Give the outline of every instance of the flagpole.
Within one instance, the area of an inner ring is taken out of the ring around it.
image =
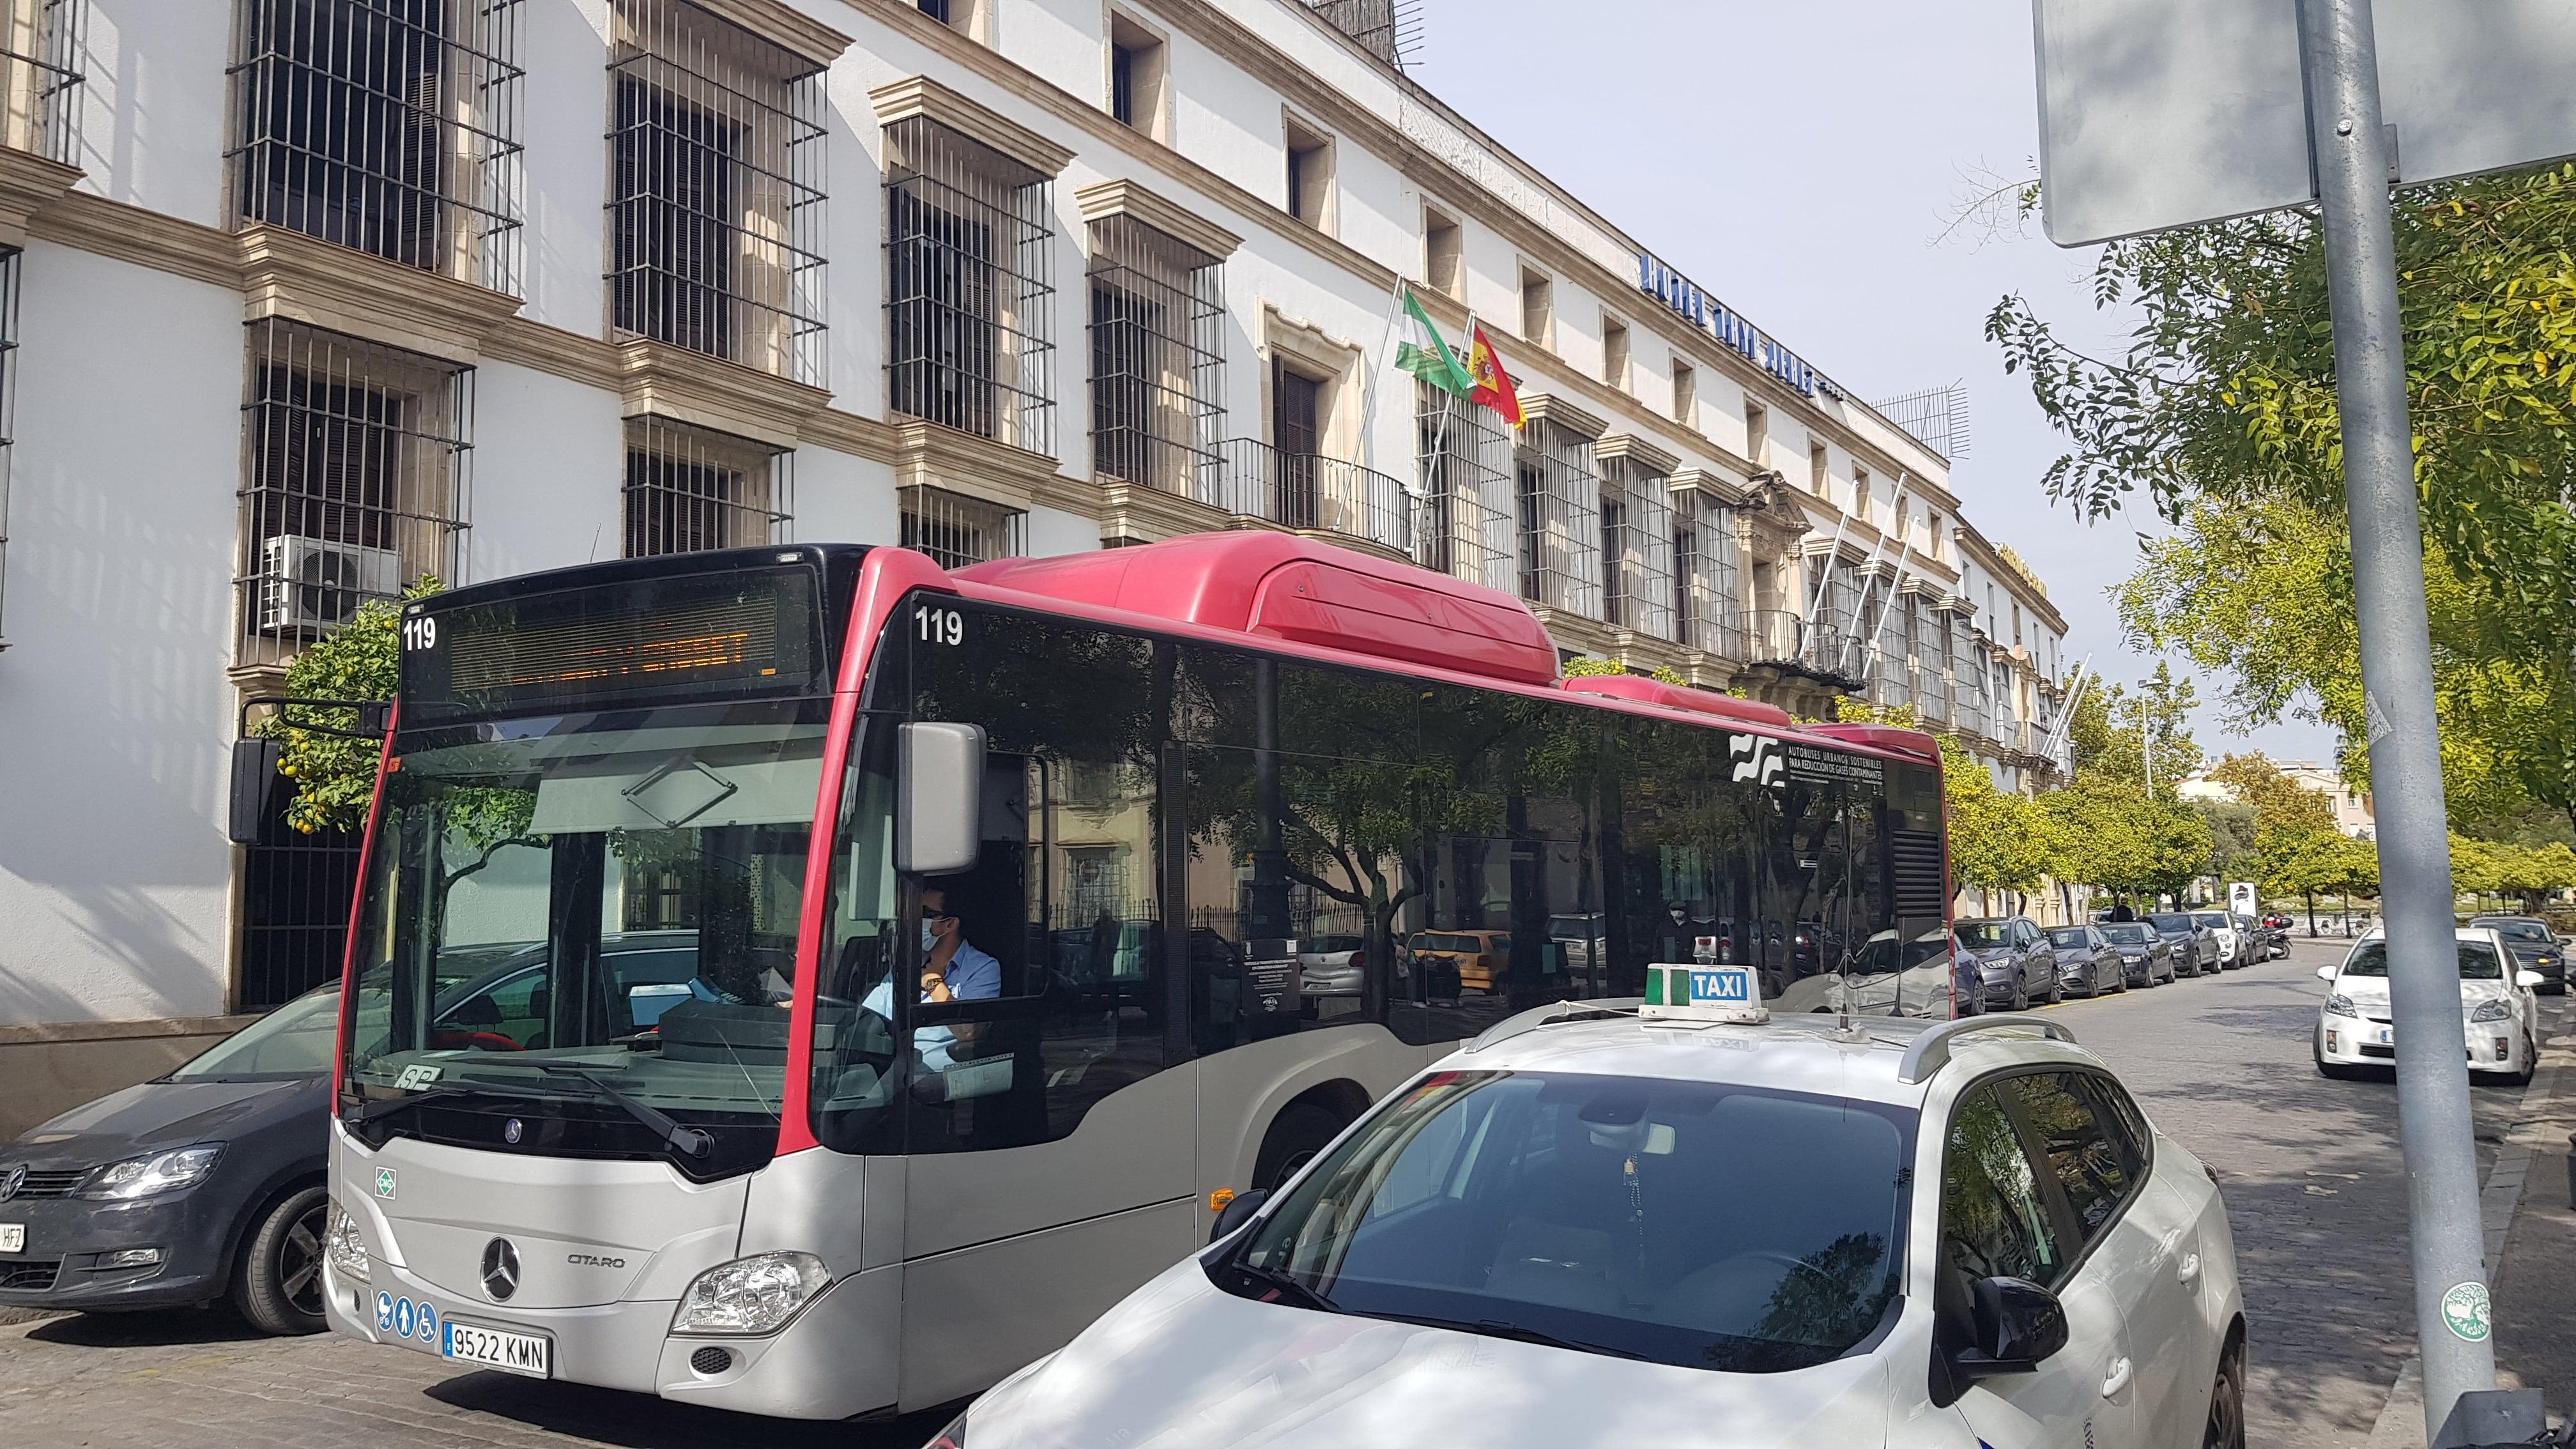
[[[1376,387],[1383,367],[1391,363],[1391,347],[1397,314],[1408,283],[1399,272],[1389,295],[1378,351],[1379,362],[1368,367],[1364,389],[1361,421],[1361,465],[1374,471],[1374,420]]]
[[[1453,499],[1456,495],[1455,480],[1449,477],[1448,458],[1446,452],[1446,434],[1459,394],[1442,387],[1443,399],[1439,420],[1435,427],[1431,456],[1440,461],[1444,483]],[[1468,335],[1472,337],[1474,326],[1474,313],[1471,308],[1468,315]],[[1445,348],[1446,343],[1437,344]]]

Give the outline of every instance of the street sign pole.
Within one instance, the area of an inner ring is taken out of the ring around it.
[[[2412,1262],[2429,1445],[2443,1449],[2455,1406],[2464,1394],[2494,1389],[2495,1377],[2468,1081],[2454,937],[2454,904],[2389,194],[2392,169],[2383,124],[2371,0],[2298,0],[2309,137],[2323,218],[2360,645],[2396,1054],[2401,1141],[2409,1182]]]

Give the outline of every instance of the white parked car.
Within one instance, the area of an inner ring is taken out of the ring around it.
[[[2253,964],[2248,948],[2248,939],[2228,912],[2203,910],[2189,913],[2195,923],[2209,928],[2214,934],[2218,944],[2220,970],[2231,970]]]
[[[2112,1074],[2057,1022],[2005,1015],[1936,1022],[1799,1014],[1753,1025],[1643,1019],[1634,1002],[1548,1007],[1510,1019],[1394,1092],[1267,1201],[1245,1193],[1217,1221],[1218,1240],[1148,1283],[1069,1344],[989,1391],[932,1444],[987,1449],[1134,1444],[1321,1449],[1364,1444],[1550,1449],[1648,1444],[2003,1449],[2085,1444],[2100,1449],[2243,1449],[2244,1324],[2230,1228],[2211,1173],[2152,1127]]]
[[[2539,973],[2519,967],[2506,941],[2493,927],[2473,926],[2456,930],[2466,1059],[2472,1074],[2499,1074],[2519,1086],[2532,1080],[2538,1051],[2536,986],[2544,980]],[[2332,984],[2315,1029],[2314,1053],[2321,1075],[2347,1078],[2365,1067],[2394,1067],[2395,1057],[2385,937],[2375,930],[2357,942],[2341,964],[2319,968],[2318,975]]]
[[[1301,997],[1341,996],[1356,997],[1363,993],[1366,939],[1355,935],[1324,935],[1304,944],[1299,952]]]

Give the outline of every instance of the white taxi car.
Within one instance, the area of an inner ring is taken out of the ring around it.
[[[2241,1449],[2245,1327],[2229,1225],[2211,1173],[2151,1125],[2111,1073],[2057,1022],[2010,1015],[1930,1022],[1665,1008],[1632,1001],[1551,1006],[1510,1019],[1397,1090],[1267,1200],[1248,1192],[1225,1209],[1214,1244],[1151,1281],[1060,1350],[995,1387],[931,1443],[941,1449],[1049,1449],[1112,1444],[1334,1449],[1349,1445],[1599,1446],[1648,1444],[2029,1449],[2044,1445]],[[1743,967],[1653,968],[1716,975]]]
[[[2466,1061],[2472,1074],[2500,1075],[2517,1086],[2531,1082],[2538,1056],[2536,987],[2544,980],[2539,973],[2519,967],[2508,943],[2494,927],[2472,926],[2456,930]],[[2315,1029],[2314,1056],[2321,1075],[2348,1078],[2366,1067],[2394,1067],[2395,1053],[2385,937],[2375,929],[2359,940],[2341,964],[2319,968],[2318,976],[2332,984]]]

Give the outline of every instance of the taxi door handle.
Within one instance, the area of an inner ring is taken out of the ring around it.
[[[2132,1377],[2132,1361],[2126,1356],[2113,1361],[2103,1383],[2101,1392],[2104,1398],[2114,1397],[2129,1385]]]
[[[2196,1253],[2184,1254],[2177,1270],[2178,1281],[2186,1285],[2195,1283],[2201,1271],[2201,1257]]]

